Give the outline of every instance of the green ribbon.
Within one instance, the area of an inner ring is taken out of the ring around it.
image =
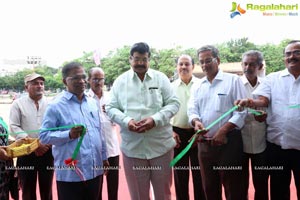
[[[300,108],[300,104],[298,104],[294,105],[288,106],[288,108]]]
[[[70,129],[74,127],[81,126],[85,127],[84,125],[80,124],[74,124],[76,125],[71,125],[58,127],[43,129],[31,130],[16,132],[11,132],[6,134],[0,134],[0,136],[4,136],[5,135],[5,136],[11,134],[15,134],[30,133],[34,133],[44,131],[50,131],[55,130],[66,129]]]
[[[82,125],[79,125],[83,127],[83,130],[79,140],[76,147],[75,148],[75,149],[72,155],[72,160],[75,160],[79,151],[81,145],[85,134],[86,132],[86,127]]]
[[[79,140],[72,155],[72,159],[75,160],[79,151],[81,145],[83,141],[83,138],[86,132],[86,127],[84,125],[80,124],[75,124],[73,125],[63,126],[51,128],[44,129],[32,130],[17,132],[13,133],[16,134],[29,133],[33,133],[45,131],[50,131],[64,129],[70,129],[74,127],[82,126],[83,128],[83,130]],[[9,128],[8,127],[2,119],[0,117],[0,122],[5,128]],[[11,133],[6,133],[8,134],[0,134],[0,136],[4,136],[9,137],[7,136]]]
[[[248,107],[248,111],[253,114],[257,116],[259,116],[263,114],[261,111],[256,110],[249,108]]]
[[[170,167],[174,166],[189,150],[197,137],[198,134],[205,130],[207,130],[213,127],[214,126],[231,113],[237,109],[238,109],[238,106],[236,105],[229,110],[218,118],[218,119],[214,121],[210,124],[203,130],[199,130],[195,133],[187,146],[170,162]]]

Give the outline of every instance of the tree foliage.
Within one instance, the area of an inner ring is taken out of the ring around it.
[[[290,39],[284,39],[278,45],[269,43],[262,45],[256,45],[248,40],[248,38],[242,38],[240,39],[232,40],[219,44],[214,45],[219,49],[221,61],[222,63],[239,62],[241,61],[241,57],[243,53],[249,50],[260,50],[264,55],[267,74],[273,72],[284,69],[283,56],[283,51],[285,47]],[[61,89],[65,87],[62,82],[61,67],[57,69],[46,66],[39,66],[32,69],[24,69],[11,76],[7,76],[1,77],[0,86],[0,90],[7,90],[22,91],[24,88],[24,76],[35,71],[35,72],[43,75],[46,79],[45,86],[46,90],[52,89],[53,90],[59,88]],[[151,49],[151,55],[150,64],[151,68],[156,69],[166,74],[170,78],[174,76],[175,70],[175,61],[178,56],[182,54],[187,54],[193,57],[196,63],[198,63],[198,59],[196,54],[197,50],[193,48],[188,49],[184,49],[180,46],[169,49],[162,49],[158,50],[154,48]],[[106,78],[105,82],[109,87],[117,77],[124,72],[130,69],[129,58],[130,46],[122,46],[124,47],[109,52],[109,54],[101,60],[101,66],[104,70],[106,74]],[[93,60],[93,52],[83,52],[82,56],[73,60],[82,63],[87,73],[90,68],[97,66],[96,65]]]

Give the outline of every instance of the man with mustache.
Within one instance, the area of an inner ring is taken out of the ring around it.
[[[9,119],[10,123],[9,125],[13,135],[16,139],[29,138],[39,138],[38,132],[30,132],[30,130],[38,130],[41,126],[44,114],[48,105],[48,101],[44,95],[44,85],[45,79],[42,75],[35,73],[25,75],[24,82],[27,95],[14,101],[11,107]],[[53,170],[47,169],[53,167],[52,148],[50,144],[41,143],[38,148],[31,154],[22,156],[17,158],[17,167],[32,167],[34,170],[18,170],[19,181],[22,191],[22,200],[34,200],[38,199],[45,200],[52,200],[53,198],[52,192],[53,176]],[[40,197],[36,196],[37,180],[40,191]]]
[[[182,54],[176,61],[176,67],[179,78],[172,83],[177,96],[179,99],[181,105],[179,110],[177,114],[172,118],[171,122],[173,129],[173,134],[177,144],[174,150],[174,158],[188,145],[190,139],[195,133],[194,129],[189,123],[187,113],[187,104],[190,97],[190,91],[193,85],[199,84],[199,79],[193,76],[194,64],[194,60],[188,55]],[[194,196],[194,200],[205,200],[204,192],[203,190],[198,157],[198,148],[195,144],[181,159],[174,167],[174,177],[176,196],[177,200],[189,200],[189,178],[190,170],[192,173]]]
[[[256,116],[249,112],[245,120],[245,124],[242,130],[241,130],[243,142],[243,152],[244,150],[243,159],[243,178],[244,194],[246,194],[248,200],[249,176],[249,160],[251,160],[252,177],[253,183],[255,189],[254,200],[268,200],[268,174],[266,170],[258,169],[262,166],[267,166],[266,145],[266,126],[265,121],[266,115],[265,111],[260,117]],[[248,98],[253,98],[252,93],[261,83],[263,79],[257,75],[263,71],[263,54],[260,52],[255,50],[251,50],[246,52],[242,56],[242,63],[241,63],[244,74],[241,78],[246,90]]]
[[[272,200],[290,200],[290,190],[291,172],[293,172],[298,199],[300,198],[300,115],[299,109],[300,101],[300,85],[299,81],[300,69],[300,40],[293,40],[288,43],[283,52],[286,69],[269,74],[257,89],[251,94],[259,96],[257,99],[244,99],[236,101],[237,105],[249,107],[267,107],[267,148],[268,164],[270,175],[270,192]]]
[[[111,119],[120,125],[122,138],[121,149],[123,156],[124,168],[127,182],[130,194],[132,200],[139,200],[150,199],[149,191],[151,182],[154,192],[154,196],[156,200],[171,200],[172,169],[169,166],[170,162],[173,157],[173,149],[176,144],[172,134],[172,128],[170,124],[170,119],[177,113],[180,103],[173,90],[169,80],[166,75],[156,70],[150,69],[150,59],[151,53],[148,44],[142,42],[135,44],[131,47],[129,61],[132,68],[119,76],[114,83],[111,91],[111,100],[106,106],[106,111]]]
[[[94,67],[89,70],[88,77],[88,81],[90,86],[90,90],[86,93],[96,101],[99,108],[99,114],[102,127],[102,134],[104,135],[106,143],[108,160],[110,167],[106,176],[108,197],[108,200],[118,200],[119,173],[119,143],[117,134],[116,129],[117,124],[113,123],[111,119],[107,115],[105,110],[105,106],[108,101],[109,103],[109,95],[105,93],[104,88],[105,74],[102,68],[98,67]],[[100,189],[100,195],[102,198],[102,186]]]

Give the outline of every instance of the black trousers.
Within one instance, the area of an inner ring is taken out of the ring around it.
[[[246,199],[248,199],[249,178],[249,160],[251,160],[251,165],[252,179],[255,191],[254,196],[254,200],[268,200],[268,178],[269,176],[268,171],[265,167],[269,166],[268,165],[267,158],[267,154],[266,150],[261,153],[253,154],[244,153],[243,156],[243,180],[244,192],[247,196],[246,195]]]
[[[114,156],[116,157],[109,157],[108,159],[110,166],[110,168],[106,177],[107,185],[108,196],[108,200],[116,200],[118,199],[118,195],[119,177],[119,168],[120,170],[119,161],[119,156]],[[100,189],[100,199],[102,199],[102,186]]]
[[[270,170],[269,169],[270,175],[270,188],[271,200],[290,200],[290,191],[291,173],[293,172],[294,179],[297,192],[298,199],[300,199],[300,150],[290,149],[283,149],[278,145],[268,142],[267,145],[267,151],[268,159]]]
[[[201,169],[202,180],[205,194],[207,200],[222,200],[222,185],[224,186],[226,199],[229,200],[241,200],[245,198],[245,196],[241,182],[242,178],[242,168],[243,150],[243,146],[241,134],[240,130],[233,130],[227,134],[227,144],[219,146],[213,146],[208,142],[198,143],[199,153],[199,158]]]
[[[20,157],[17,160],[17,166],[19,167],[18,172],[18,176],[20,184],[22,191],[22,200],[37,200],[36,193],[36,184],[38,178],[38,182],[40,191],[40,198],[38,199],[45,200],[52,200],[52,195],[53,173],[54,173],[53,168],[53,161],[52,150],[50,149],[42,156],[36,156],[34,152],[29,155]]]
[[[194,200],[205,200],[205,197],[202,184],[200,169],[198,157],[198,148],[199,147],[195,146],[188,151],[178,162],[174,167],[174,177],[176,197],[177,200],[189,200],[189,175],[191,170],[192,174],[194,194]],[[174,158],[188,145],[188,141],[194,133],[194,129],[182,129],[177,127],[173,127],[173,131],[179,135],[181,143],[179,148],[174,148]]]
[[[99,200],[100,196],[100,187],[102,187],[103,179],[103,175],[100,175],[90,180],[78,182],[71,182],[57,181],[58,200]]]

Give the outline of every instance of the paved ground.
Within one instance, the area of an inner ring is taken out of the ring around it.
[[[121,166],[120,173],[119,194],[119,199],[125,200],[129,200],[130,198],[126,182],[124,171],[123,169],[122,158],[121,158],[120,162]],[[1,104],[0,102],[0,115],[8,124],[10,104]],[[292,200],[297,198],[296,195],[294,183],[294,180],[292,180],[291,185],[291,198]],[[250,200],[254,199],[253,194],[253,189],[252,180],[250,180],[249,196],[249,200]],[[53,190],[54,200],[57,200],[56,185],[54,180],[53,186]],[[107,199],[106,190],[106,181],[104,182],[103,193],[103,199],[105,200]],[[190,198],[194,200],[193,195],[192,183],[190,180]],[[172,186],[172,200],[174,199],[175,200],[176,198],[174,188],[174,183]],[[37,188],[37,193],[39,192]],[[0,101],[1,103],[1,98]]]

